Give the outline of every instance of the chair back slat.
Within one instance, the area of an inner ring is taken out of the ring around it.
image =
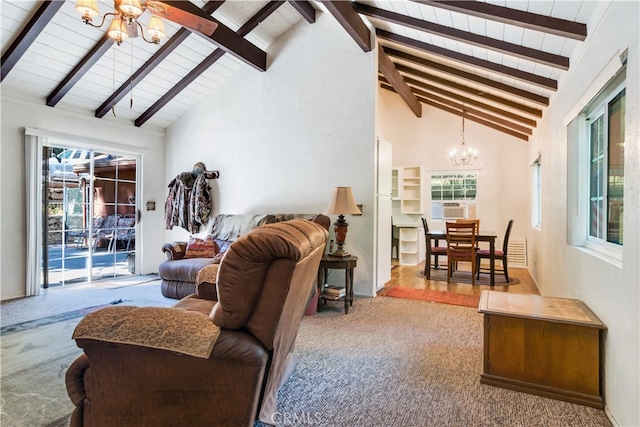
[[[448,269],[447,282],[450,282],[454,266],[459,261],[466,261],[471,263],[471,279],[472,285],[475,284],[476,262],[476,231],[477,225],[475,221],[469,222],[446,222],[447,251],[447,257]]]
[[[456,222],[454,223],[446,222],[447,240],[447,244],[453,256],[457,254],[466,254],[464,255],[467,259],[470,253],[472,254],[475,249],[476,239],[476,222]]]

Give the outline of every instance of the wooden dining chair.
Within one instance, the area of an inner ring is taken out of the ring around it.
[[[509,283],[507,255],[509,238],[513,223],[512,219],[508,222],[503,241],[503,246],[502,251],[495,250],[494,259],[502,261],[502,270],[495,270],[498,272],[503,272],[506,282]],[[481,272],[486,273],[490,273],[490,269],[481,267],[481,263],[482,259],[490,259],[490,250],[480,250],[476,252],[477,278],[479,279]]]
[[[476,222],[446,222],[447,249],[447,263],[448,267],[447,278],[447,283],[450,283],[453,272],[457,267],[458,262],[463,261],[471,263],[471,281],[473,286],[475,284],[476,272]]]
[[[431,255],[434,257],[434,267],[435,269],[439,268],[439,262],[438,260],[439,256],[447,256],[447,246],[440,246],[436,244],[435,246],[431,245],[431,240],[428,235],[429,231],[427,220],[422,216],[422,220],[425,237],[425,247],[430,246]],[[425,257],[425,264],[424,275],[427,276],[427,269],[431,268],[431,261],[430,257]]]

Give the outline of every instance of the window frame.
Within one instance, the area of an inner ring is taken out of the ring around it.
[[[437,202],[476,201],[478,197],[478,181],[479,173],[474,171],[475,172],[464,171],[466,172],[436,172],[430,173],[429,186],[430,202]],[[435,178],[451,177],[453,175],[455,180],[462,180],[462,188],[458,189],[454,184],[452,191],[452,198],[443,198],[445,190],[441,188],[441,197],[434,199],[433,196],[433,182]],[[466,186],[466,181],[470,179],[475,179],[475,184],[473,187],[474,191],[473,196],[468,197],[467,193],[471,187]],[[461,191],[463,195],[462,197],[454,197],[456,193],[460,194]]]
[[[584,225],[585,247],[613,258],[622,260],[624,238],[621,243],[608,242],[609,212],[610,203],[608,197],[610,174],[609,146],[610,142],[609,123],[610,117],[609,108],[616,99],[622,95],[626,101],[626,73],[620,73],[590,102],[583,112],[583,129],[585,149],[584,148],[585,175],[581,181],[584,183],[584,193],[581,197],[586,214],[586,221]],[[592,129],[594,122],[602,118],[602,133],[604,137],[601,157],[602,165],[602,178],[599,182],[601,186],[601,191],[598,195],[603,204],[602,213],[603,218],[599,222],[603,231],[601,236],[593,236],[591,232],[591,213],[593,197],[592,190],[592,165],[595,159],[592,155]],[[626,116],[623,116],[622,128],[625,129]],[[623,236],[623,227],[621,223],[620,232]],[[621,198],[624,200],[624,190]],[[624,163],[624,152],[622,162]]]
[[[473,209],[475,209],[475,205],[478,198],[478,193],[479,171],[476,170],[472,171],[467,170],[463,171],[441,171],[429,173],[429,186],[428,184],[430,211],[430,218],[433,220],[444,220],[442,213],[444,204],[447,203],[463,203],[467,206],[474,206]],[[441,187],[440,194],[440,198],[433,199],[433,183],[434,179],[442,178],[443,179],[447,177],[454,177],[453,179],[462,180],[462,188],[455,187],[455,183],[451,188],[451,198],[444,198],[445,190]],[[466,181],[471,179],[475,181],[473,186],[468,186]],[[469,194],[470,189],[473,189],[473,196]],[[455,197],[457,193],[463,197]]]

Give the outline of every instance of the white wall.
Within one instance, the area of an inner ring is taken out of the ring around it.
[[[424,184],[425,218],[430,219],[430,192],[428,176],[431,172],[454,171],[474,171],[478,173],[478,184],[476,210],[476,217],[480,219],[482,230],[498,232],[501,241],[509,219],[514,219],[514,223],[511,238],[523,240],[529,227],[529,190],[528,143],[465,119],[465,139],[468,145],[478,150],[479,158],[473,166],[452,166],[449,157],[449,150],[460,147],[462,118],[423,104],[421,119],[415,116],[397,94],[380,88],[378,98],[377,128],[379,135],[393,144],[393,166],[423,166],[425,175]],[[428,221],[431,229],[443,229],[445,224],[441,221]]]
[[[530,270],[543,295],[567,297],[583,300],[608,327],[605,350],[605,396],[607,411],[616,423],[623,426],[640,426],[640,370],[639,314],[640,302],[640,180],[639,114],[640,106],[639,3],[634,1],[614,1],[601,5],[606,12],[603,19],[588,26],[589,34],[580,56],[572,58],[571,70],[545,114],[530,148],[529,157],[534,160],[538,152],[542,152],[542,231],[530,229],[529,234],[530,253],[537,263]],[[567,163],[577,161],[567,156],[567,131],[565,119],[572,119],[581,108],[584,96],[598,79],[607,63],[616,59],[628,47],[626,106],[624,215],[624,253],[621,268],[579,248],[567,245]]]
[[[164,242],[164,235],[155,230],[164,230],[163,205],[165,195],[164,172],[164,133],[136,128],[131,125],[93,118],[89,112],[83,113],[66,111],[62,108],[53,108],[42,105],[42,99],[35,102],[21,101],[3,92],[1,102],[2,131],[0,142],[0,297],[3,300],[24,296],[26,275],[25,265],[26,207],[24,178],[25,170],[24,127],[30,127],[49,132],[81,137],[104,143],[105,148],[112,147],[140,154],[142,158],[142,178],[144,186],[139,197],[142,201],[156,200],[157,211],[152,212],[142,211],[139,241],[141,274],[157,272],[157,266],[164,258],[160,248]]]
[[[376,52],[364,53],[329,13],[319,13],[314,25],[303,21],[271,45],[267,51],[269,60],[267,72],[259,72],[249,67],[243,67],[210,97],[167,130],[166,178],[170,179],[199,161],[204,162],[209,170],[220,170],[220,179],[211,181],[214,201],[214,213],[321,213],[327,208],[334,186],[352,186],[356,202],[364,204],[364,216],[346,216],[349,223],[346,250],[359,257],[354,279],[356,294],[374,296],[373,274],[375,114]],[[175,229],[167,233],[167,239],[183,239],[188,236],[184,230]]]

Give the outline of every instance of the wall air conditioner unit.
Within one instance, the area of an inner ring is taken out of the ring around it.
[[[452,219],[466,219],[467,215],[467,208],[466,203],[460,202],[444,202],[442,207],[443,219],[447,220]]]

